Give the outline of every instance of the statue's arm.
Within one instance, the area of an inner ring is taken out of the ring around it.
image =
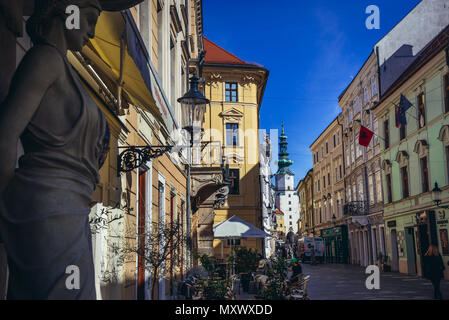
[[[17,152],[16,147],[20,136],[32,118],[46,92],[49,88],[59,77],[64,67],[62,58],[58,53],[55,48],[48,46],[39,46],[30,50],[23,59],[18,68],[11,83],[9,94],[0,107],[0,192],[4,191],[14,173],[16,162]]]

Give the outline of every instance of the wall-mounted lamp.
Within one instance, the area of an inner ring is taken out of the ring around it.
[[[437,207],[445,209],[449,209],[449,207],[447,206],[442,206],[440,205],[442,201],[441,200],[441,194],[442,190],[439,187],[437,182],[435,182],[435,185],[433,190],[432,191],[432,199],[433,201]]]

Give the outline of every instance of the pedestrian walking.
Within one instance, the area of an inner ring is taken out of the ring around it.
[[[441,256],[438,251],[438,248],[434,245],[430,245],[428,250],[425,255],[423,261],[423,274],[425,278],[431,280],[434,290],[434,299],[443,300],[442,294],[440,290],[440,282],[444,275],[444,271],[445,267]]]

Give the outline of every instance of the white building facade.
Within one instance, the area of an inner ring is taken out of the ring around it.
[[[260,155],[259,159],[260,165],[260,180],[261,190],[262,212],[262,221],[263,229],[266,233],[271,234],[272,226],[272,210],[274,206],[274,198],[272,195],[272,186],[271,181],[272,173],[270,165],[272,159],[271,144],[270,135],[265,134],[262,141],[260,149]],[[264,251],[263,253],[265,258],[269,258],[273,254],[275,249],[272,242],[270,238],[264,238]]]
[[[282,132],[279,141],[279,154],[278,165],[279,169],[275,175],[275,181],[276,201],[275,199],[276,208],[281,210],[284,214],[284,220],[286,235],[287,235],[291,232],[298,235],[298,222],[300,218],[300,214],[299,199],[297,195],[297,191],[295,189],[294,175],[289,167],[293,164],[293,161],[288,158],[289,155],[287,151],[287,137],[285,134],[283,123],[282,126]]]

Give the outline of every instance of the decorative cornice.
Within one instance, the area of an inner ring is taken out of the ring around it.
[[[254,84],[258,86],[264,84],[265,74],[260,71],[241,69],[237,70],[233,70],[230,68],[226,70],[207,70],[206,67],[203,71],[203,76],[205,79],[207,85],[212,85],[221,82],[236,82],[243,86]]]
[[[445,145],[448,145],[449,143],[449,125],[443,125],[440,130],[438,138],[438,140],[442,141]]]
[[[427,155],[429,152],[429,146],[426,141],[427,140],[418,140],[415,144],[414,148],[414,152],[418,154],[420,158],[421,157]]]
[[[402,167],[408,165],[409,156],[407,152],[403,150],[399,151],[398,150],[395,160],[398,164],[399,162],[400,167]]]

